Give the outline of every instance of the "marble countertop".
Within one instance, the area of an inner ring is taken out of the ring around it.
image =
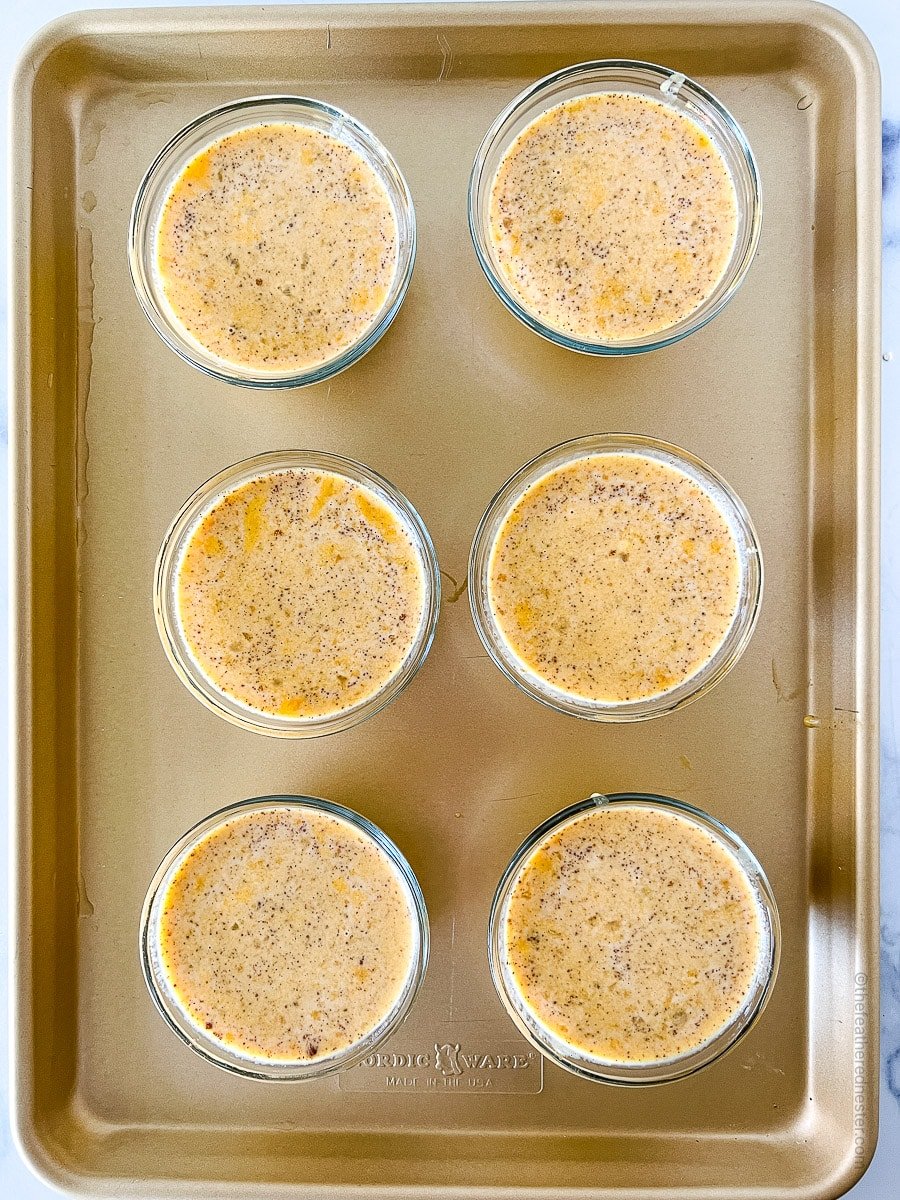
[[[862,1181],[848,1194],[856,1200],[887,1200],[898,1195],[900,1172],[900,472],[895,468],[900,461],[900,69],[900,4],[895,0],[837,0],[835,5],[855,20],[869,36],[883,66],[884,224],[883,412],[882,573],[882,695],[881,766],[882,807],[881,1044],[881,1093],[879,1146],[872,1164]],[[5,3],[0,19],[0,75],[5,96],[11,71],[20,47],[43,24],[67,10],[102,6],[104,0],[81,4],[76,0],[30,0],[26,3]],[[38,1200],[55,1194],[31,1175],[15,1151],[7,1119],[8,1081],[5,1070],[0,1073],[0,1194],[14,1200]],[[7,930],[0,922],[0,1054],[5,1055],[7,1036]],[[0,494],[7,495],[6,371],[0,377]],[[5,893],[7,866],[7,823],[0,821],[0,894]],[[6,146],[0,164],[2,225],[6,228]],[[0,621],[6,622],[8,595],[5,570],[0,587]],[[0,323],[6,350],[7,296],[0,294]],[[0,526],[0,560],[7,561],[7,528],[5,519]],[[6,679],[6,639],[0,639],[0,679]],[[0,720],[6,729],[7,688],[0,688]],[[107,7],[136,7],[142,0],[105,0]],[[5,771],[0,774],[0,808],[7,806]],[[0,248],[6,278],[6,237]]]

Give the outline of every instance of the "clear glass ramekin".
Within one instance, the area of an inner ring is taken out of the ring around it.
[[[495,120],[485,136],[475,158],[468,190],[468,221],[478,260],[493,290],[511,313],[530,329],[559,346],[587,354],[610,356],[635,354],[668,346],[701,328],[722,310],[740,286],[757,249],[761,225],[762,199],[759,175],[754,155],[740,126],[724,106],[700,84],[673,70],[643,61],[608,59],[569,66],[540,79],[514,98]],[[735,242],[727,268],[713,291],[698,308],[667,329],[629,340],[588,341],[573,337],[545,323],[526,308],[508,286],[497,263],[490,232],[490,194],[500,163],[519,134],[545,111],[558,104],[587,95],[611,91],[641,94],[662,102],[699,124],[722,154],[736,189],[738,222]]]
[[[304,796],[275,795],[250,799],[218,810],[189,829],[169,851],[155,873],[147,891],[140,920],[139,951],[144,980],[158,1010],[179,1039],[206,1060],[233,1073],[253,1079],[284,1081],[318,1078],[355,1065],[386,1040],[405,1019],[424,979],[429,955],[429,924],[426,906],[417,878],[400,850],[384,832],[360,814],[326,800]],[[172,992],[162,961],[159,930],[163,904],[170,882],[186,858],[203,839],[239,814],[285,808],[320,811],[349,825],[369,839],[390,862],[407,894],[414,933],[410,973],[393,1007],[369,1034],[344,1050],[316,1061],[268,1060],[242,1055],[211,1037],[188,1016]]]
[[[687,1076],[719,1059],[747,1033],[765,1008],[774,986],[780,958],[781,934],[777,905],[763,867],[738,835],[702,810],[660,794],[630,793],[596,794],[566,808],[547,819],[530,834],[515,853],[501,878],[491,907],[488,935],[488,955],[491,974],[498,996],[513,1022],[532,1045],[557,1065],[586,1079],[621,1085],[661,1084]],[[641,1063],[628,1063],[603,1060],[579,1053],[577,1049],[559,1039],[538,1020],[517,987],[508,968],[506,950],[506,921],[508,904],[521,871],[537,848],[547,839],[591,809],[614,805],[674,813],[704,830],[728,851],[745,873],[758,905],[761,933],[761,948],[756,973],[744,1002],[729,1022],[697,1049],[676,1057]]]
[[[377,472],[353,460],[319,451],[285,450],[264,453],[240,462],[216,474],[193,493],[175,517],[162,542],[155,569],[154,605],[157,627],[167,657],[183,684],[209,709],[233,723],[256,732],[284,738],[303,738],[335,733],[363,722],[391,702],[406,688],[425,661],[433,640],[439,615],[441,591],[440,573],[436,553],[426,526],[409,500]],[[326,470],[374,490],[407,531],[421,562],[423,577],[423,611],[416,637],[399,669],[380,690],[352,706],[335,713],[309,717],[280,716],[258,710],[223,692],[206,674],[192,654],[179,619],[177,589],[181,564],[192,534],[211,507],[226,495],[254,478],[292,469]]]
[[[747,509],[725,480],[700,459],[679,447],[642,435],[611,433],[590,435],[559,444],[537,456],[512,475],[492,499],[476,531],[469,558],[468,589],[474,623],[485,649],[504,675],[533,698],[562,713],[596,721],[617,722],[644,720],[676,710],[706,693],[733,667],[745,650],[757,622],[763,595],[763,561],[758,539]],[[667,691],[630,701],[612,702],[591,700],[558,689],[536,674],[517,656],[505,638],[493,614],[489,588],[490,570],[496,539],[510,510],[531,485],[564,464],[603,453],[628,454],[659,460],[684,472],[709,494],[726,519],[735,539],[740,567],[738,603],[728,633],[714,654],[692,675]]]
[[[236,100],[203,114],[182,129],[162,149],[143,178],[133,204],[128,239],[128,256],[132,279],[139,302],[160,337],[180,358],[212,377],[230,383],[259,388],[296,388],[319,382],[340,373],[366,354],[381,338],[400,309],[412,275],[416,249],[416,219],[411,192],[394,158],[370,130],[341,109],[313,99],[282,94]],[[188,333],[167,302],[157,267],[157,233],[164,205],[179,174],[190,161],[216,140],[242,129],[272,122],[294,123],[323,132],[347,144],[364,158],[383,184],[393,208],[398,231],[397,264],[392,285],[381,309],[362,337],[329,360],[303,370],[271,371],[248,368],[217,357]]]

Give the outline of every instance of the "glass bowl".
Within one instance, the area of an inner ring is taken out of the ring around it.
[[[678,341],[704,326],[729,302],[743,280],[757,248],[761,223],[761,188],[756,161],[744,133],[732,115],[710,92],[681,73],[643,61],[610,59],[572,65],[540,79],[514,98],[495,120],[485,136],[474,160],[468,191],[468,222],[477,257],[490,285],[508,310],[530,329],[559,346],[590,355],[627,355],[657,349]],[[720,281],[700,306],[674,324],[658,332],[627,340],[581,340],[554,328],[532,313],[508,286],[497,261],[490,232],[490,195],[498,168],[517,136],[545,111],[563,102],[587,95],[610,91],[640,94],[661,101],[692,120],[706,132],[723,157],[734,184],[737,201],[737,229],[732,254]]]
[[[350,459],[318,451],[288,450],[264,453],[242,461],[218,473],[200,487],[183,505],[163,539],[155,568],[154,607],[159,635],[172,667],[193,695],[219,716],[258,733],[287,738],[306,738],[338,732],[359,724],[393,701],[409,684],[427,657],[435,634],[440,606],[441,585],[437,556],[425,524],[409,500],[378,473]],[[220,498],[253,479],[293,468],[315,469],[332,472],[374,491],[406,530],[421,562],[423,578],[423,610],[417,634],[401,666],[379,690],[344,710],[307,717],[292,717],[265,712],[247,705],[223,691],[208,677],[192,653],[179,618],[177,590],[181,564],[194,530]]]
[[[561,713],[598,721],[621,722],[648,719],[680,708],[704,694],[734,666],[749,643],[759,615],[763,590],[763,561],[758,539],[748,512],[726,481],[698,458],[681,448],[646,436],[623,434],[596,434],[564,442],[540,454],[515,473],[493,497],[477,529],[469,558],[468,589],[474,623],[485,649],[503,673],[529,695]],[[733,619],[722,643],[699,669],[673,687],[650,696],[617,702],[589,699],[558,689],[529,668],[512,649],[493,614],[489,586],[491,565],[495,543],[508,514],[528,488],[549,473],[567,463],[602,453],[629,454],[658,460],[682,471],[705,490],[726,518],[736,542],[740,571],[738,602]]]
[[[765,1008],[775,983],[780,957],[781,935],[777,906],[762,866],[737,834],[703,811],[666,796],[638,793],[620,793],[607,796],[596,794],[553,815],[534,830],[519,847],[502,876],[491,907],[488,938],[489,965],[494,985],[504,1008],[525,1038],[553,1063],[586,1079],[622,1085],[641,1085],[663,1083],[687,1076],[719,1059],[747,1033]],[[583,1053],[557,1037],[540,1022],[517,987],[507,964],[506,941],[506,919],[509,902],[522,869],[544,841],[591,810],[612,805],[669,812],[704,830],[726,850],[744,872],[756,900],[760,917],[761,945],[756,972],[742,1006],[724,1026],[695,1049],[677,1057],[630,1063],[599,1059]]]
[[[201,115],[176,134],[159,153],[142,180],[133,205],[128,240],[128,255],[133,285],[142,308],[163,341],[185,361],[210,376],[234,384],[260,388],[295,388],[326,380],[351,366],[377,343],[398,313],[411,279],[416,249],[416,220],[410,190],[395,160],[371,131],[342,110],[314,99],[274,94],[233,101]],[[186,165],[213,142],[238,130],[272,122],[294,123],[325,133],[350,146],[368,163],[385,188],[395,216],[398,231],[397,264],[390,290],[374,321],[357,340],[329,360],[300,370],[293,367],[285,371],[255,369],[222,359],[203,346],[183,326],[166,299],[157,267],[157,235],[162,212],[174,183]]]
[[[382,830],[354,811],[319,798],[278,795],[250,799],[221,809],[197,823],[176,842],[156,871],[148,889],[140,920],[139,954],[145,982],[157,1009],[180,1040],[209,1062],[244,1077],[265,1080],[297,1080],[317,1078],[351,1067],[363,1059],[392,1034],[408,1014],[423,981],[429,956],[429,924],[425,902],[415,875],[400,850]],[[316,1061],[304,1060],[269,1060],[243,1055],[214,1038],[189,1017],[173,993],[164,968],[160,946],[160,921],[169,884],[186,858],[205,838],[237,815],[285,808],[319,811],[351,826],[373,843],[389,861],[408,899],[414,931],[413,952],[409,974],[391,1010],[366,1036],[345,1049]]]

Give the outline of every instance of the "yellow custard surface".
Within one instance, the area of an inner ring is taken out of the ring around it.
[[[609,1062],[640,1064],[678,1057],[699,1048],[732,1021],[749,997],[765,946],[761,909],[747,874],[730,851],[704,830],[675,814],[618,805],[578,817],[541,842],[526,861],[514,885],[505,915],[506,974],[530,1014],[555,1038],[580,1055]]]
[[[178,867],[163,897],[159,929],[160,961],[171,992],[188,1019],[208,1036],[239,1055],[272,1062],[317,1060],[348,1049],[376,1029],[394,1008],[408,983],[417,943],[408,891],[385,853],[366,836],[345,821],[319,811],[282,808],[238,814],[203,838]]]
[[[302,371],[321,365],[356,343],[375,322],[390,291],[398,261],[397,217],[381,179],[360,153],[339,139],[300,124],[284,122],[252,125],[214,141],[187,164],[174,183],[164,205],[157,232],[157,267],[164,297],[173,315],[192,339],[223,363],[263,372]]]
[[[712,293],[725,272],[735,245],[738,209],[734,183],[721,152],[698,123],[666,103],[634,93],[608,91],[578,97],[549,108],[521,132],[504,155],[492,184],[489,202],[489,234],[500,273],[523,307],[551,328],[587,343],[639,339],[664,331],[697,310]]]
[[[667,692],[697,672],[721,645],[734,619],[738,603],[741,571],[735,536],[722,508],[696,480],[667,462],[639,454],[609,452],[586,455],[556,468],[529,487],[512,507],[499,530],[490,555],[488,593],[493,619],[514,656],[529,670],[556,689],[578,698],[609,703],[634,701]]]
[[[200,519],[188,540],[177,570],[176,587],[180,626],[192,655],[208,679],[224,693],[248,707],[277,716],[302,719],[332,715],[363,702],[382,690],[401,668],[418,634],[424,611],[424,566],[407,525],[375,491],[334,472],[300,467],[261,474],[220,497]]]

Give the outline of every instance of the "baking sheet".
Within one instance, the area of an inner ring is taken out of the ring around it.
[[[877,64],[853,23],[820,5],[691,2],[169,10],[73,14],[39,34],[20,64],[13,101],[15,596],[15,1129],[26,1157],[57,1185],[82,1194],[153,1196],[460,1194],[760,1196],[835,1196],[863,1172],[877,1131],[876,493],[879,120]],[[735,112],[757,153],[765,193],[761,249],[741,292],[717,321],[676,347],[633,359],[593,361],[544,344],[505,312],[480,274],[465,228],[465,187],[473,155],[490,120],[530,80],[573,61],[616,56],[657,60],[701,79]],[[741,833],[763,862],[778,899],[785,937],[779,984],[761,1021],[731,1055],[695,1078],[633,1091],[592,1084],[534,1060],[501,1009],[490,984],[485,951],[487,911],[496,880],[521,838],[545,816],[593,790],[666,792],[703,807]],[[642,726],[599,727],[547,711],[505,681],[481,651],[462,588],[471,533],[496,487],[528,457],[562,439],[610,429],[646,433],[686,446],[722,472],[748,505],[763,544],[768,584],[760,624],[742,661],[712,693],[687,709]],[[211,382],[170,354],[144,319],[131,290],[124,248],[130,203],[145,167],[165,140],[193,116],[229,98],[271,91],[306,93],[349,109],[395,153],[416,198],[421,246],[409,297],[388,336],[354,369],[311,390],[265,395]],[[187,827],[214,808],[255,794],[315,793],[359,809],[395,839],[420,877],[433,924],[433,957],[421,998],[378,1062],[312,1085],[268,1086],[225,1076],[179,1045],[155,1014],[137,965],[137,920],[146,885],[161,856]],[[151,603],[152,561],[171,515],[200,482],[231,461],[281,446],[315,447],[359,458],[391,478],[417,505],[435,540],[447,586],[435,648],[411,689],[372,722],[334,738],[287,744],[234,729],[195,703],[168,666],[156,637]]]

